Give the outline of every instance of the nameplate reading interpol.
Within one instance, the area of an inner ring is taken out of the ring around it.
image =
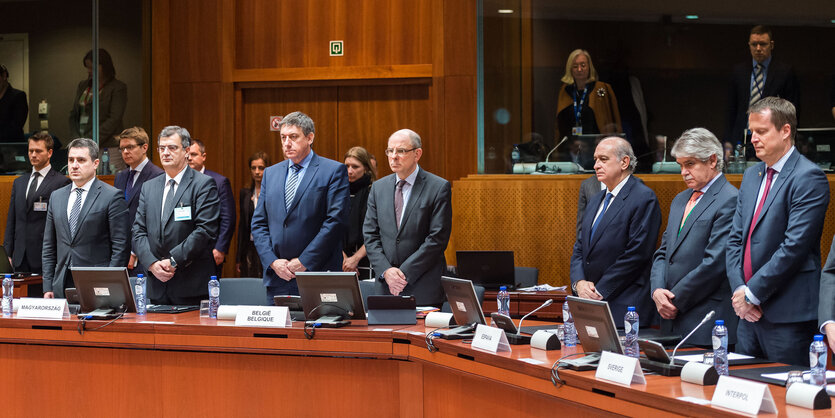
[[[472,343],[473,348],[485,350],[494,353],[501,351],[511,351],[505,332],[501,329],[481,324],[478,324],[476,328]]]
[[[236,326],[276,327],[282,328],[292,326],[292,322],[290,318],[288,307],[284,306],[280,307],[260,306],[239,306],[237,312],[235,323]]]
[[[711,402],[713,406],[718,406],[742,412],[746,414],[756,415],[760,412],[773,413],[777,412],[776,405],[771,395],[768,385],[752,381],[726,376],[720,376]]]
[[[68,305],[66,299],[53,299],[31,298],[22,298],[14,302],[19,304],[16,317],[23,318],[59,319],[70,316]]]
[[[632,382],[636,383],[645,384],[646,381],[637,358],[622,355],[606,351],[602,351],[595,377],[601,379],[611,381],[629,386]]]

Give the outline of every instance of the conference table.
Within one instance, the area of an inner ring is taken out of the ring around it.
[[[434,340],[435,352],[428,350],[425,339],[426,329],[420,321],[414,326],[370,326],[359,320],[344,328],[305,330],[301,321],[288,328],[235,327],[234,322],[200,317],[196,311],[178,314],[149,314],[142,319],[131,313],[116,321],[49,320],[0,317],[0,361],[8,394],[3,406],[3,416],[302,416],[447,417],[456,416],[503,417],[561,415],[630,416],[736,416],[737,412],[675,399],[684,396],[710,400],[715,387],[683,383],[679,378],[648,375],[646,384],[622,385],[596,379],[593,371],[559,371],[564,384],[558,387],[551,380],[551,365],[563,355],[583,351],[581,346],[546,352],[526,346],[512,346],[512,351],[495,353],[474,349],[465,341]],[[781,416],[833,416],[833,410],[812,411],[785,404],[785,388],[769,385]]]

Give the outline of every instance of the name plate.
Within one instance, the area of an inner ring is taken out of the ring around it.
[[[638,359],[606,351],[602,351],[599,363],[595,377],[601,379],[611,381],[629,386],[632,382],[636,383],[645,384],[646,382]]]
[[[719,406],[738,411],[752,415],[756,415],[760,412],[773,413],[778,411],[767,384],[726,376],[720,376],[712,400],[712,405]]]
[[[289,308],[285,306],[276,307],[264,306],[238,306],[237,313],[235,320],[235,326],[277,327],[281,328],[293,326],[289,312]]]
[[[495,353],[499,351],[512,351],[506,336],[504,330],[498,328],[480,324],[478,324],[472,342],[472,347]]]
[[[23,298],[14,301],[20,305],[17,311],[17,317],[25,318],[60,319],[71,316],[66,299]]]

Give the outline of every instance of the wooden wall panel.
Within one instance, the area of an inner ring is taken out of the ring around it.
[[[170,2],[170,13],[168,22],[170,33],[170,57],[166,60],[171,70],[172,82],[195,81],[220,81],[222,77],[221,28],[224,17],[221,12],[222,2],[218,0],[209,1],[203,0],[179,0]]]
[[[477,172],[477,163],[478,145],[476,140],[466,140],[470,138],[477,138],[477,108],[468,105],[477,94],[477,81],[475,76],[447,76],[444,82],[444,104],[445,114],[455,116],[444,118],[445,148],[443,152],[445,159],[445,170],[444,177],[451,181]]]

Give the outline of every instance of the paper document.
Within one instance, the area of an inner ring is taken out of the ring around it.
[[[783,381],[786,381],[788,377],[788,372],[781,373],[769,373],[761,374],[762,377]],[[835,379],[835,371],[827,370],[826,375],[826,380]],[[803,375],[804,381],[808,381],[810,378],[808,370],[804,370]],[[835,385],[827,385],[830,386],[835,386]],[[829,388],[826,389],[829,390]]]
[[[528,292],[541,291],[555,291],[559,290],[564,291],[566,290],[567,286],[561,286],[557,287],[547,284],[538,285],[529,287],[515,289],[518,291]]]
[[[682,355],[676,355],[675,359],[684,361],[688,362],[692,361],[701,362],[703,359],[703,353],[698,354]],[[754,358],[754,357],[731,352],[728,355],[728,361],[737,360],[750,359]]]

